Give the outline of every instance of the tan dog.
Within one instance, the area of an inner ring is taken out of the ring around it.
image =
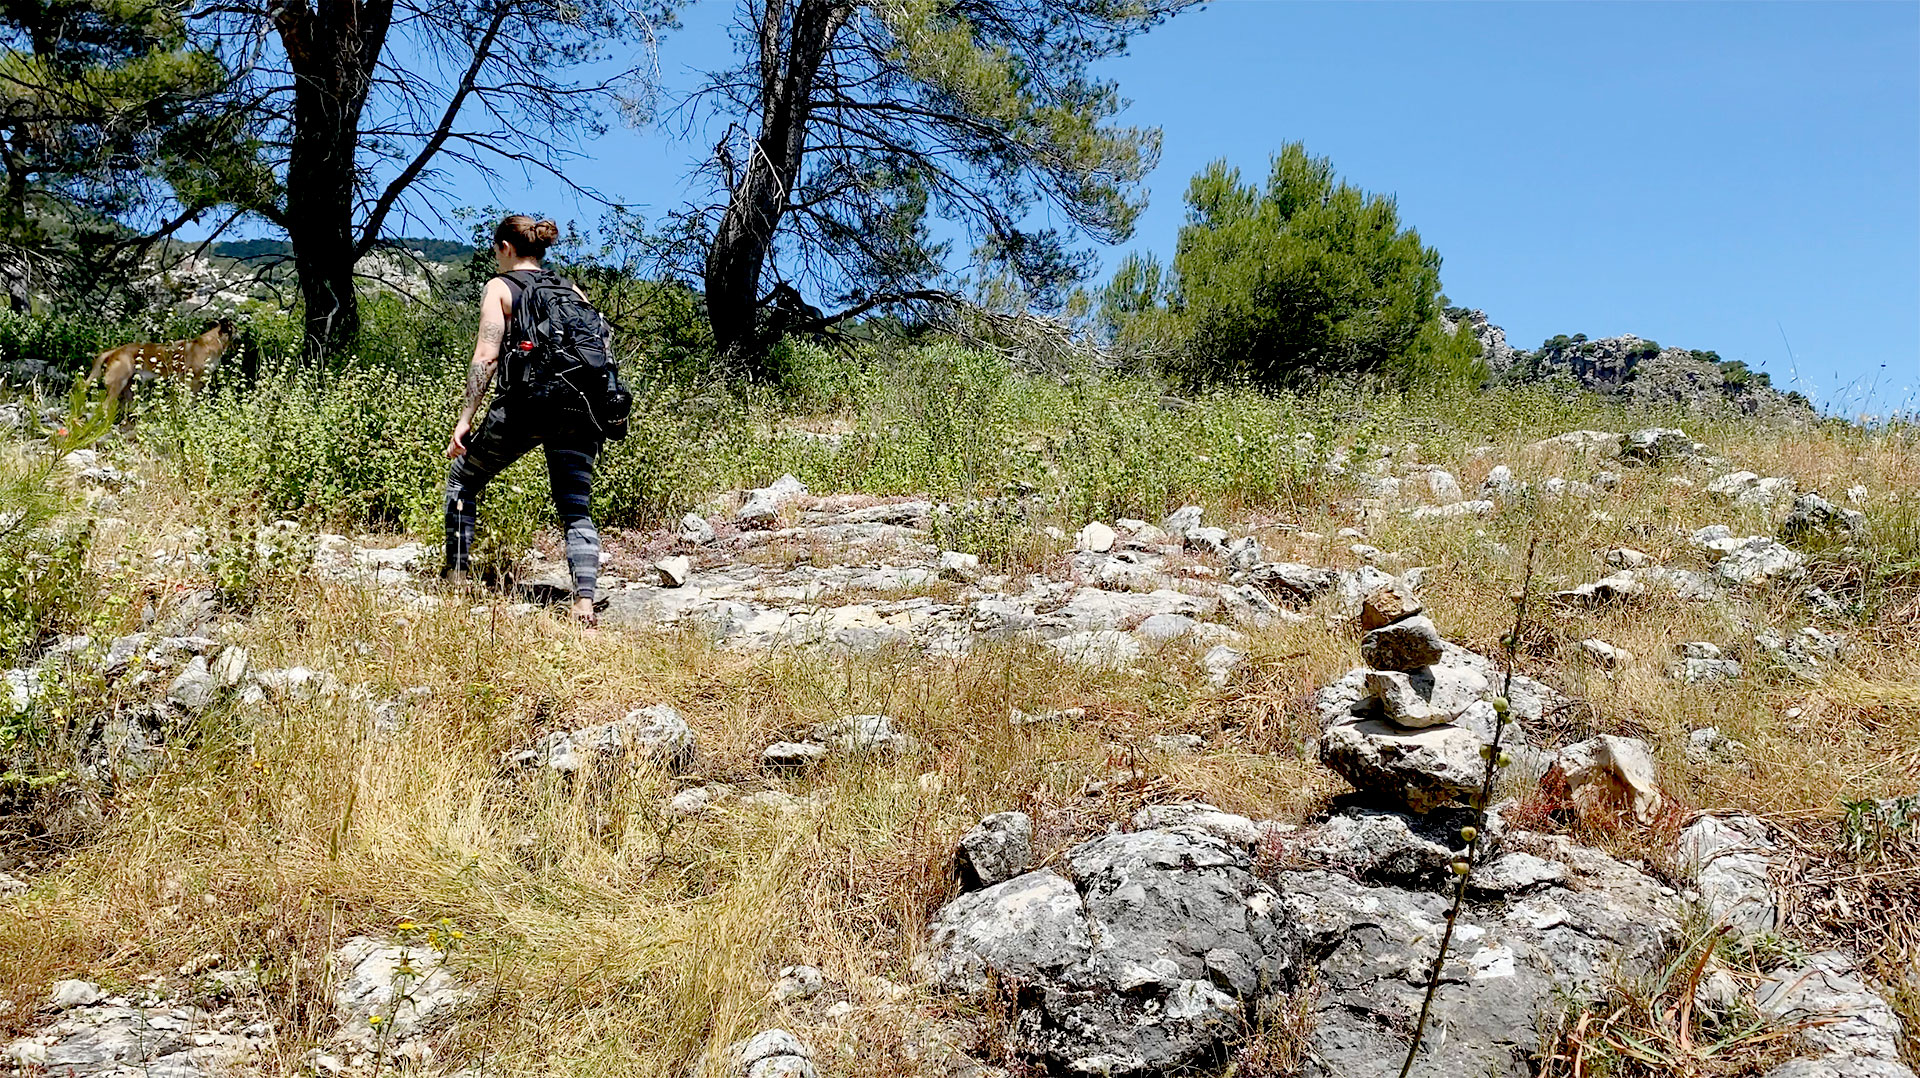
[[[186,376],[193,391],[197,393],[203,387],[208,369],[224,354],[236,333],[232,319],[223,318],[209,324],[201,334],[193,338],[163,343],[151,342],[130,343],[99,353],[87,381],[101,380],[106,387],[108,400],[124,402],[135,382],[147,382],[164,378]]]

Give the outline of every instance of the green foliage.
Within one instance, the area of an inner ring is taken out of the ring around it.
[[[1337,180],[1330,161],[1311,156],[1296,142],[1274,157],[1264,189],[1242,182],[1239,171],[1217,161],[1193,179],[1187,195],[1188,219],[1180,234],[1171,280],[1150,257],[1124,261],[1103,297],[1102,317],[1117,342],[1131,345],[1158,338],[1179,356],[1173,368],[1192,383],[1245,381],[1266,387],[1296,385],[1313,376],[1382,372],[1404,377],[1481,376],[1475,356],[1466,355],[1471,336],[1449,338],[1437,330],[1440,256],[1399,220],[1395,201]]]
[[[1657,357],[1661,350],[1661,346],[1657,342],[1650,340],[1641,340],[1627,350],[1627,356],[1630,361],[1645,361]]]
[[[141,250],[120,222],[144,216],[175,216],[179,204],[199,206],[210,177],[222,175],[237,183],[252,157],[246,115],[215,105],[215,96],[228,79],[220,60],[190,39],[185,10],[171,3],[112,0],[14,0],[0,7],[0,139],[4,140],[4,195],[0,195],[0,241],[26,248],[51,278],[37,283],[83,294],[96,294],[111,275],[100,272],[107,265],[124,269]]]
[[[77,394],[68,419],[38,443],[0,447],[0,664],[8,663],[38,642],[64,616],[78,608],[86,579],[86,560],[92,541],[90,526],[62,516],[72,506],[55,477],[63,456],[75,449],[86,447],[106,432],[109,422],[104,409],[92,406]]]

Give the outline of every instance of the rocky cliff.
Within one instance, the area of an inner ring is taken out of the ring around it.
[[[1776,390],[1765,372],[1750,370],[1743,362],[1722,360],[1716,352],[1667,347],[1631,334],[1590,340],[1583,334],[1554,336],[1532,352],[1510,347],[1504,329],[1491,323],[1483,311],[1452,307],[1441,315],[1448,330],[1464,322],[1482,345],[1482,356],[1495,382],[1520,383],[1559,380],[1633,404],[1678,405],[1697,412],[1808,420],[1817,414],[1810,401],[1798,392]]]

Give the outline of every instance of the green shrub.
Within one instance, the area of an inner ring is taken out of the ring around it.
[[[1312,157],[1296,142],[1275,155],[1264,188],[1242,182],[1239,171],[1217,161],[1193,179],[1187,194],[1188,222],[1181,228],[1171,276],[1149,257],[1125,261],[1104,295],[1103,318],[1117,343],[1134,345],[1140,337],[1168,338],[1180,351],[1170,366],[1192,385],[1242,381],[1269,387],[1295,385],[1315,376],[1377,372],[1409,378],[1451,375],[1459,368],[1454,342],[1431,330],[1441,309],[1439,255],[1400,221],[1395,200],[1338,180],[1328,159]],[[1435,347],[1448,354],[1434,360]]]
[[[67,421],[41,442],[0,446],[0,664],[8,664],[34,646],[66,616],[82,606],[88,583],[86,561],[92,538],[90,525],[68,516],[72,501],[55,479],[65,453],[89,445],[106,432],[108,419],[76,393]]]

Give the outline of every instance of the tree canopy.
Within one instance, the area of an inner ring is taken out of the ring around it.
[[[1044,303],[1090,265],[1071,242],[1081,236],[1112,243],[1127,237],[1143,201],[1138,185],[1157,160],[1159,131],[1113,123],[1124,104],[1114,84],[1091,77],[1090,64],[1123,51],[1128,41],[1196,0],[744,0],[738,27],[745,62],[713,76],[695,103],[733,121],[709,161],[708,174],[722,198],[679,217],[687,268],[703,280],[716,344],[754,373],[781,332],[821,331],[875,309],[941,299],[950,285],[949,245],[930,224],[937,218],[966,241],[983,273],[1009,273]],[[1043,204],[1065,220],[1065,229],[1035,220]]]
[[[1188,207],[1170,274],[1151,256],[1131,256],[1121,264],[1102,295],[1101,313],[1109,331],[1123,344],[1157,343],[1174,356],[1177,370],[1195,380],[1238,379],[1277,386],[1315,375],[1380,371],[1416,372],[1434,366],[1470,365],[1478,350],[1439,332],[1440,256],[1402,223],[1393,197],[1368,193],[1337,178],[1330,161],[1294,142],[1274,156],[1264,188],[1242,181],[1239,171],[1219,160],[1193,178],[1185,199]]]
[[[174,231],[205,206],[211,177],[244,161],[246,118],[232,114],[218,97],[229,77],[219,58],[192,37],[182,8],[160,0],[5,0],[0,3],[0,167],[4,167],[4,191],[0,193],[0,238],[13,252],[33,252],[23,265],[42,264],[78,285],[100,276],[101,262],[120,254],[143,252],[153,241]]]

